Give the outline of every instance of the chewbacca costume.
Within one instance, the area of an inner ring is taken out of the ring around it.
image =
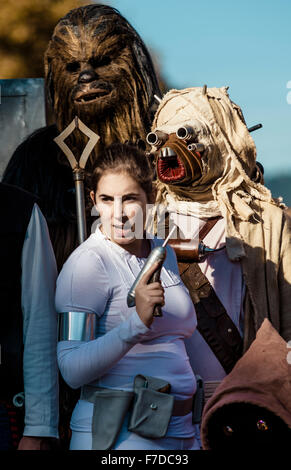
[[[112,7],[101,5],[88,5],[70,11],[56,26],[45,54],[45,77],[47,104],[54,117],[53,124],[35,131],[15,151],[4,173],[3,181],[20,187],[38,196],[40,207],[48,223],[49,231],[59,270],[69,255],[78,246],[74,183],[71,167],[53,139],[69,125],[75,116],[79,117],[88,127],[100,136],[100,140],[93,150],[86,167],[88,174],[104,147],[115,142],[142,142],[149,128],[156,108],[154,94],[159,94],[159,87],[150,56],[142,40],[130,24]],[[79,397],[63,383],[61,387],[60,433],[65,448],[69,440],[67,433],[69,426],[68,422],[74,402]],[[88,139],[77,130],[65,141],[75,156],[79,159]],[[90,232],[90,210],[88,206],[87,211],[88,234]]]
[[[16,149],[4,173],[3,181],[26,189],[40,198],[40,207],[47,220],[59,270],[78,243],[75,210],[75,198],[72,171],[66,159],[53,139],[69,125],[75,116],[79,117],[87,126],[100,136],[100,140],[93,150],[86,168],[89,172],[104,147],[115,142],[138,142],[144,139],[152,121],[155,108],[154,93],[159,94],[159,88],[149,53],[138,34],[126,20],[112,7],[101,5],[88,5],[71,11],[56,25],[45,55],[45,76],[47,103],[54,116],[55,124],[37,130]],[[76,158],[80,157],[88,138],[76,130],[66,141]]]
[[[219,384],[232,370],[239,358],[248,350],[266,317],[285,341],[291,340],[291,231],[290,222],[280,202],[272,198],[270,191],[258,181],[255,145],[248,131],[240,108],[229,99],[227,88],[208,88],[204,87],[170,91],[162,98],[153,123],[152,130],[161,132],[159,144],[153,147],[159,180],[157,202],[166,206],[170,215],[179,213],[196,221],[197,233],[193,234],[212,248],[222,248],[220,251],[203,258],[197,263],[189,255],[186,261],[182,249],[176,246],[181,276],[189,290],[195,305],[198,321],[197,332],[185,343],[194,372],[205,380],[205,400],[209,399]],[[188,140],[177,137],[176,132],[183,127],[188,129]]]

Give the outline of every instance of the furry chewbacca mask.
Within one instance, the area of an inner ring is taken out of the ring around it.
[[[76,115],[89,127],[101,136],[102,145],[108,145],[115,141],[136,141],[145,137],[146,130],[150,128],[154,103],[154,93],[159,94],[159,88],[149,53],[139,35],[118,11],[108,6],[100,5],[89,5],[72,10],[58,22],[45,54],[45,70],[47,99],[54,113],[58,130],[62,131],[73,119]]]

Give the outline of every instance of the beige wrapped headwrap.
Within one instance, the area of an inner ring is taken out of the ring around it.
[[[157,204],[162,203],[179,213],[181,208],[179,201],[183,201],[182,206],[185,210],[185,201],[187,201],[187,213],[204,217],[211,217],[221,214],[226,220],[227,252],[230,260],[238,260],[245,254],[241,236],[235,228],[235,219],[247,221],[256,216],[255,204],[251,203],[257,199],[277,205],[281,204],[273,198],[270,192],[264,185],[255,182],[250,178],[255,168],[256,148],[245,123],[241,109],[229,99],[227,87],[203,89],[201,86],[182,90],[171,90],[163,98],[156,113],[152,128],[153,131],[159,130],[169,134],[175,132],[179,127],[187,125],[193,126],[198,133],[198,140],[206,146],[202,159],[203,170],[202,176],[191,184],[186,186],[172,185],[167,185],[161,182],[157,182]]]

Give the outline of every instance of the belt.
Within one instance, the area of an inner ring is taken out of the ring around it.
[[[175,399],[172,412],[172,416],[184,416],[191,412],[192,412],[193,406],[193,400],[194,396],[191,397],[185,400],[179,400]],[[92,403],[96,403],[95,402],[94,390],[105,390],[104,388],[100,388],[98,387],[94,388],[91,386],[83,386],[81,390],[81,394],[80,399],[83,400],[88,401]],[[132,393],[132,397],[134,396],[134,392],[125,392],[128,394]]]
[[[81,392],[80,399],[93,403],[94,405],[92,421],[92,450],[108,450],[112,448],[121,428],[127,413],[130,412],[130,419],[128,425],[129,430],[145,437],[155,438],[164,436],[171,416],[183,416],[191,412],[192,408],[193,397],[185,400],[175,400],[169,394],[161,392],[157,394],[160,396],[155,404],[156,395],[156,391],[152,389],[148,389],[149,394],[148,401],[145,397],[145,404],[144,408],[140,402],[137,406],[139,396],[135,402],[135,392],[96,387],[88,385],[82,387]],[[155,379],[156,386],[159,379]],[[144,418],[140,422],[140,415]],[[146,379],[153,379],[151,376]],[[157,413],[152,411],[157,409]],[[140,378],[137,375],[135,379]],[[161,412],[159,409],[161,404]],[[162,400],[160,395],[163,395]],[[171,411],[171,404],[173,407]]]
[[[192,412],[193,406],[193,399],[194,397],[193,396],[185,400],[179,400],[175,399],[174,402],[172,413],[172,416],[184,416],[191,412]]]

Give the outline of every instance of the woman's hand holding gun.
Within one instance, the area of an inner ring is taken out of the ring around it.
[[[164,289],[160,282],[153,282],[149,284],[148,283],[156,270],[159,268],[160,263],[156,262],[145,274],[141,279],[135,289],[135,298],[136,310],[140,318],[148,328],[152,323],[154,318],[153,314],[155,305],[160,304],[162,307],[165,303],[164,296]]]

